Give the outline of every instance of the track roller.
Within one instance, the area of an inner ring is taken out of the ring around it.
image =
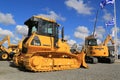
[[[98,63],[98,59],[95,57],[87,57],[85,58],[86,62],[86,63],[90,63],[94,64]]]

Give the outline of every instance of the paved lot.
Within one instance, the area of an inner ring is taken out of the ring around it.
[[[69,70],[62,71],[48,72],[41,72],[37,73],[31,72],[20,70],[19,69],[15,67],[11,67],[9,64],[9,62],[5,61],[0,61],[0,80],[120,80],[120,63],[118,62],[117,62],[113,64],[107,64],[103,63],[105,64],[100,63],[96,64],[87,64],[89,65],[89,69],[79,68],[81,69]]]

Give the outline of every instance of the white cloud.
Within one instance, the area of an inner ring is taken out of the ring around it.
[[[16,28],[16,32],[22,35],[26,36],[28,33],[28,27],[24,25],[17,25]]]
[[[90,15],[92,12],[93,8],[84,3],[83,0],[68,0],[64,2],[66,3],[65,4],[69,7],[74,9],[80,14]]]
[[[0,12],[0,23],[5,24],[3,25],[16,24],[15,19],[14,21],[13,16],[9,13],[5,14]]]
[[[97,38],[102,39],[103,39],[103,35],[105,34],[105,30],[102,26],[98,26],[96,29],[96,32],[95,33]]]
[[[75,33],[74,31],[74,36],[77,38],[79,38],[83,40],[84,40],[87,35],[88,37],[89,32],[88,28],[84,26],[78,26],[76,29]]]
[[[117,28],[117,32],[120,32],[120,28],[119,27],[115,27]],[[111,30],[112,31],[116,31],[114,26]]]
[[[0,28],[0,36],[5,36],[10,35],[8,36],[14,37],[14,35],[11,31]]]
[[[114,26],[111,30],[112,34],[111,35],[114,39],[115,37],[115,31],[116,31]],[[118,35],[117,37],[117,45],[119,45],[120,47],[120,37]],[[118,26],[117,28],[117,33],[119,33],[120,32],[120,28]]]
[[[111,13],[108,13],[105,9],[104,12],[103,18],[105,21],[109,21],[112,20],[113,17]]]
[[[16,35],[12,41],[12,43],[17,44],[18,44],[18,43],[21,39],[17,36]]]
[[[76,41],[71,39],[66,42],[71,46],[76,43]]]
[[[103,42],[99,39],[97,39],[97,44],[101,44]]]
[[[48,18],[56,20],[65,21],[65,18],[61,16],[61,15],[56,13],[53,11],[49,11],[48,14],[39,14],[37,15],[48,17]]]
[[[66,40],[67,40],[71,37],[69,35],[65,35],[64,38]]]
[[[65,35],[64,38],[66,41],[67,39],[67,43],[68,43],[70,47],[74,44],[76,43],[76,41],[69,38],[71,37],[69,35]]]
[[[120,47],[120,38],[118,38],[117,41],[117,45],[119,45]]]
[[[21,39],[17,36],[15,36],[13,41],[14,43],[18,43]]]
[[[101,33],[105,33],[105,29],[101,26],[99,26],[96,28],[96,32]]]
[[[83,26],[79,26],[75,29],[78,31],[84,33],[89,33],[89,31],[87,27]]]

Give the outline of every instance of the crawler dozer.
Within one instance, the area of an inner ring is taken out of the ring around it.
[[[84,49],[83,47],[85,54],[86,52],[86,62],[91,63],[103,62],[104,63],[114,63],[115,59],[114,52],[115,48],[114,50],[114,46],[108,46],[107,44],[110,40],[113,45],[114,43],[114,41],[113,41],[111,36],[109,34],[104,41],[100,44],[98,46],[97,41],[97,39],[92,35],[89,36],[85,38],[85,42]]]
[[[86,68],[88,67],[86,63],[85,62],[85,56],[84,52],[80,52],[77,54],[76,55],[71,53],[68,45],[64,39],[64,30],[62,27],[62,38],[60,39],[58,34],[59,30],[60,29],[58,29],[60,25],[54,20],[41,16],[32,16],[31,18],[27,20],[24,24],[28,26],[28,35],[23,41],[22,46],[22,50],[19,55],[17,53],[13,58],[13,62],[16,66],[21,67],[23,67],[28,70],[36,72],[40,72],[53,71],[60,70],[73,69],[80,68],[80,66],[82,66]]]

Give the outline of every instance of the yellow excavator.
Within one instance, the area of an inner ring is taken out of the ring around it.
[[[106,36],[106,39],[100,44],[97,43],[97,38],[95,38],[95,33],[96,27],[98,16],[99,9],[98,8],[96,15],[94,26],[93,34],[89,36],[88,35],[85,39],[85,43],[82,49],[86,54],[85,60],[87,61],[85,62],[92,63],[96,63],[100,62],[105,63],[114,63],[115,59],[115,48],[113,44],[114,44],[114,41],[113,41],[111,36],[110,35]],[[109,46],[107,45],[110,40],[112,44],[112,46]]]
[[[17,44],[11,44],[10,41],[10,36],[5,36],[0,42],[0,60],[11,60],[14,54],[18,52],[19,52],[19,51],[21,48],[21,42],[20,42]],[[7,41],[8,44],[6,48],[3,44]]]
[[[13,62],[16,66],[21,67],[23,67],[28,70],[36,72],[40,72],[53,71],[60,70],[73,69],[80,68],[80,66],[82,66],[86,68],[88,67],[86,63],[85,62],[85,56],[84,52],[80,52],[77,54],[76,55],[71,53],[68,45],[64,39],[64,30],[62,27],[62,39],[59,38],[59,29],[58,29],[60,25],[54,20],[41,16],[33,16],[27,20],[24,24],[28,26],[28,35],[23,41],[22,45],[22,50],[19,55],[17,54],[15,54],[13,58]]]
[[[115,52],[114,46],[112,45],[113,46],[109,46],[107,45],[110,40],[112,44],[114,44],[114,41],[113,41],[111,36],[109,34],[104,41],[100,44],[98,46],[97,41],[97,39],[92,35],[91,35],[85,38],[85,44],[83,48],[85,53],[86,53],[86,62],[91,63],[103,62],[104,63],[114,63],[115,59],[114,50]]]

